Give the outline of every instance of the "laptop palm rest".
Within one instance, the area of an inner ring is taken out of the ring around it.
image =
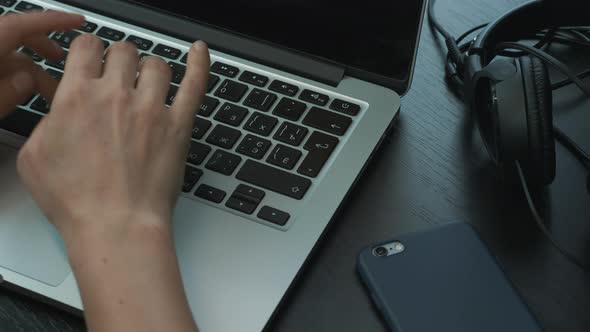
[[[0,266],[4,268],[52,286],[58,286],[63,282],[70,272],[67,256],[63,244],[56,230],[46,219],[33,200],[31,196],[21,182],[16,169],[16,162],[17,150],[0,144]]]

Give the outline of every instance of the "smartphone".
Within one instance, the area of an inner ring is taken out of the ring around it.
[[[401,235],[392,240],[365,249],[358,256],[357,269],[376,306],[380,311],[390,330],[397,332],[499,332],[537,332],[543,330],[485,245],[471,226],[465,223],[453,223],[425,231]]]

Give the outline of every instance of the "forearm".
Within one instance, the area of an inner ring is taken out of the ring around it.
[[[111,223],[115,225],[128,225],[129,229],[121,229],[121,226],[110,226],[104,222],[96,223],[96,229],[90,229],[77,233],[75,239],[67,240],[71,264],[80,289],[89,330],[93,332],[130,331],[172,331],[193,332],[198,330],[191,315],[182,284],[170,227],[160,225],[168,223],[144,221],[138,222]],[[117,227],[116,231],[108,227]]]

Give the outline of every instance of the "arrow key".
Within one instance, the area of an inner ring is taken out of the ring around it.
[[[232,209],[242,212],[246,214],[252,214],[256,210],[258,203],[256,203],[239,194],[235,194],[229,198],[226,204],[226,206]]]
[[[220,203],[225,198],[226,194],[225,192],[219,189],[203,184],[196,189],[195,196],[206,200],[215,203]]]
[[[265,196],[266,195],[264,191],[257,189],[241,184],[236,188],[235,193],[237,193],[250,197],[250,200],[254,201],[259,203]]]
[[[288,221],[291,216],[287,213],[271,207],[267,206],[263,206],[258,213],[258,217],[264,220],[280,226],[284,226]]]

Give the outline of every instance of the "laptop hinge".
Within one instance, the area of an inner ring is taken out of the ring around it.
[[[301,53],[258,41],[186,19],[149,9],[143,6],[120,0],[87,1],[83,0],[61,0],[61,2],[116,19],[180,39],[192,42],[199,39],[207,42],[212,49],[239,57],[316,81],[336,87],[344,77],[345,68]]]

